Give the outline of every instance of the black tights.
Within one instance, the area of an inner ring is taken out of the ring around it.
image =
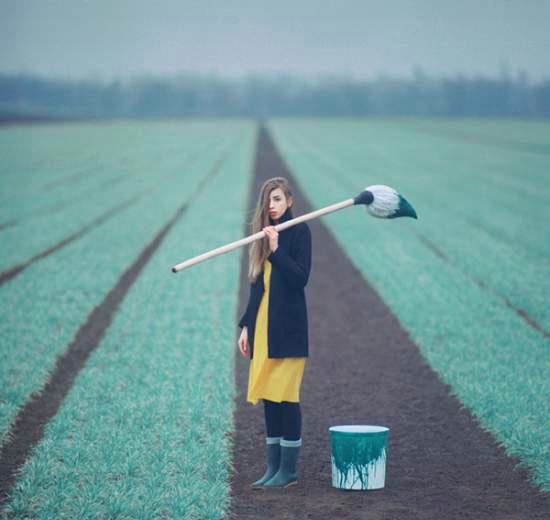
[[[267,434],[268,437],[282,437],[286,440],[299,440],[301,437],[301,415],[300,404],[297,402],[288,402],[284,401],[280,403],[263,399],[264,405],[264,410]]]

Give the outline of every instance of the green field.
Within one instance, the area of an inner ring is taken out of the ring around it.
[[[157,518],[169,513],[169,517],[217,518],[226,506],[228,494],[229,445],[225,435],[232,430],[234,324],[240,262],[239,252],[224,256],[214,264],[197,266],[188,276],[175,277],[169,270],[173,264],[242,235],[255,133],[252,123],[239,122],[222,124],[120,125],[103,129],[105,152],[109,168],[116,172],[121,150],[109,144],[116,137],[129,155],[135,147],[143,157],[124,187],[129,193],[150,185],[146,198],[57,253],[38,262],[2,287],[2,387],[8,389],[2,397],[2,432],[6,431],[21,404],[43,384],[56,359],[89,311],[100,302],[126,266],[182,202],[188,200],[190,206],[130,290],[102,342],[79,375],[59,414],[49,424],[44,438],[26,464],[8,508],[19,519],[33,514],[41,518],[83,518],[112,517]],[[225,158],[219,173],[197,198],[192,198],[196,186],[220,157]],[[61,127],[76,149],[84,147],[90,129],[84,126],[76,128]],[[112,203],[98,194],[97,207]],[[190,165],[187,157],[196,153],[197,159]],[[65,211],[68,220],[78,207]],[[49,139],[47,127],[42,138]]]
[[[235,341],[239,272],[243,248],[176,275],[170,274],[171,265],[241,237],[250,215],[246,215],[258,125],[248,121],[217,121],[129,122],[2,127],[0,133],[0,273],[19,265],[26,268],[0,285],[0,430],[3,444],[10,442],[10,426],[26,401],[42,388],[77,331],[147,244],[185,202],[186,210],[160,244],[117,309],[110,326],[76,378],[70,392],[22,469],[5,508],[8,518],[202,518],[219,518],[230,504],[231,434],[233,430]],[[550,237],[550,122],[503,120],[278,120],[269,121],[269,129],[301,189],[316,209],[351,197],[370,184],[387,184],[399,190],[416,208],[420,220],[401,219],[399,226],[372,220],[358,207],[323,218],[358,269],[396,315],[431,366],[464,404],[507,450],[530,468],[536,485],[550,491],[550,305]],[[37,256],[57,243],[59,248],[41,259]]]

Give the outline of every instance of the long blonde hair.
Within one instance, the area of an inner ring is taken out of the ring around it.
[[[281,188],[287,200],[293,196],[287,179],[283,177],[275,177],[265,181],[261,188],[256,208],[251,224],[251,230],[252,234],[260,231],[267,226],[272,225],[269,215],[269,195],[274,189]],[[249,263],[248,278],[250,282],[254,282],[261,271],[262,271],[264,262],[270,254],[269,241],[265,236],[263,239],[252,242],[249,249]]]

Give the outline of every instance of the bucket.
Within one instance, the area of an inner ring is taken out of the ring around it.
[[[387,448],[387,442],[390,428],[384,426],[362,425],[342,425],[330,427],[332,474],[332,484],[335,488],[351,490],[370,490],[384,488]]]

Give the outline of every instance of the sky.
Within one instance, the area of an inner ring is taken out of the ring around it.
[[[514,76],[523,69],[531,80],[550,79],[550,0],[281,0],[4,0],[0,1],[0,73],[24,73],[63,79],[94,79],[107,81],[145,75],[170,76],[183,72],[238,78],[251,74],[290,74],[309,79],[330,76],[372,79],[381,75],[409,77],[416,65],[431,76],[499,76],[506,71]]]

